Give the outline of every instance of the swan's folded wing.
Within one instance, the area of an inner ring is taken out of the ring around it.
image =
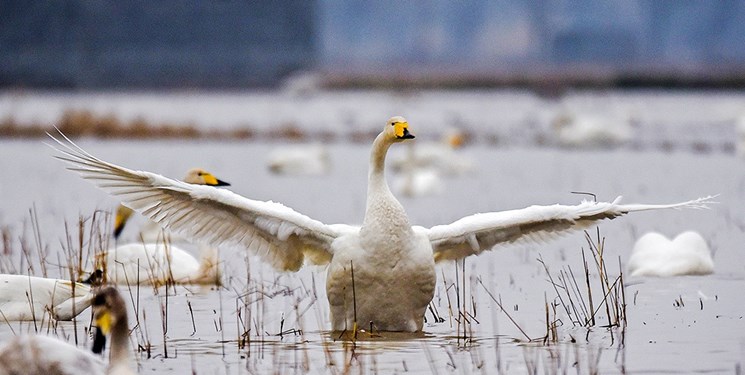
[[[56,157],[73,165],[69,168],[106,191],[121,198],[123,203],[166,228],[195,240],[215,245],[232,244],[244,246],[280,270],[298,270],[307,259],[316,264],[326,264],[331,258],[331,242],[343,231],[352,229],[338,225],[327,225],[312,219],[278,203],[251,200],[224,189],[185,183],[148,172],[132,170],[103,161],[87,153],[64,136],[66,143],[51,136],[62,148],[54,148],[64,155]]]
[[[620,197],[613,202],[590,202],[586,201],[574,206],[559,205],[545,206],[533,206],[517,210],[477,214],[465,217],[450,224],[432,227],[427,232],[432,245],[436,261],[459,259],[471,255],[477,254],[501,244],[529,241],[540,241],[547,240],[572,230],[578,230],[586,228],[599,220],[611,219],[633,211],[673,208],[704,208],[709,204],[712,196],[682,203],[666,205],[620,204]]]

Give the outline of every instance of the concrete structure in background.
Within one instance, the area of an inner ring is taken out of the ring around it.
[[[526,2],[499,0],[450,1],[446,0],[399,1],[393,0],[286,0],[281,2],[225,0],[221,1],[100,1],[66,0],[55,2],[27,0],[0,0],[0,85],[90,88],[232,88],[275,84],[294,71],[319,71],[335,85],[393,82],[463,84],[628,84],[704,84],[742,85],[745,80],[745,2],[735,0],[703,1],[671,0],[553,0]]]

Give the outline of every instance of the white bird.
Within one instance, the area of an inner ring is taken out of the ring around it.
[[[436,171],[438,175],[447,176],[457,176],[473,172],[475,170],[474,161],[470,158],[464,155],[459,151],[464,142],[464,136],[462,132],[458,130],[450,130],[444,134],[441,140],[437,142],[419,143],[410,142],[407,153],[404,157],[392,160],[391,164],[394,171],[404,173],[420,169]]]
[[[310,145],[299,145],[279,147],[274,149],[269,155],[267,159],[267,165],[270,171],[276,174],[314,176],[328,174],[331,168],[331,158],[326,148],[319,144],[312,144]]]
[[[198,245],[200,256],[199,260],[185,250],[173,244],[174,238],[159,225],[150,219],[140,229],[137,241],[121,245],[117,245],[98,255],[97,262],[106,272],[108,282],[119,284],[144,284],[163,285],[171,281],[178,284],[196,284],[219,285],[221,281],[218,251],[213,247],[202,244]],[[200,168],[193,168],[188,171],[183,181],[192,184],[211,186],[229,186],[230,184],[217,178],[212,174]],[[134,211],[121,204],[116,211],[114,235],[118,239]]]
[[[97,333],[94,337],[93,351],[84,350],[62,340],[42,335],[25,335],[12,338],[0,349],[0,375],[79,375],[83,374],[98,375],[133,375],[129,351],[129,330],[127,321],[126,304],[114,288],[106,288],[95,294],[93,305],[94,324],[97,328]],[[98,354],[104,349],[107,334],[111,336],[111,353],[108,367]]]
[[[439,169],[433,164],[417,164],[415,162],[410,164],[401,163],[398,172],[393,181],[393,186],[396,192],[402,195],[410,198],[427,196],[440,194],[444,189],[443,183]],[[407,157],[411,160],[422,161],[415,158],[417,157],[412,141],[407,149]]]
[[[532,206],[525,209],[478,214],[465,217],[450,224],[427,228],[411,225],[403,208],[390,191],[384,173],[386,153],[391,145],[414,138],[404,117],[396,116],[388,120],[383,130],[373,142],[370,160],[366,211],[362,226],[340,224],[328,225],[301,214],[279,203],[252,200],[223,189],[187,184],[152,173],[132,170],[103,161],[82,150],[68,139],[64,142],[55,139],[61,147],[58,158],[72,164],[71,169],[110,193],[120,196],[128,205],[169,229],[216,243],[231,243],[245,247],[281,270],[297,270],[307,261],[316,264],[328,264],[326,287],[333,331],[352,330],[360,323],[381,331],[421,331],[426,307],[433,297],[436,281],[435,262],[456,259],[481,253],[497,246],[526,240],[543,239],[569,230],[585,228],[600,220],[614,218],[632,211],[686,207],[705,207],[710,197],[669,205],[621,205],[618,199],[613,202],[584,202],[575,206]]]
[[[432,168],[422,168],[424,169],[413,168],[404,171],[398,175],[393,183],[396,191],[401,195],[414,198],[439,194],[443,192],[444,188],[443,182],[438,171]]]
[[[192,284],[221,285],[221,275],[217,250],[211,246],[200,244],[200,259],[198,260],[188,252],[168,242],[146,243],[134,243],[119,245],[101,254],[99,264],[105,264],[104,268],[109,282],[124,285],[150,285],[164,285],[170,282],[178,284]]]
[[[586,148],[617,146],[629,141],[632,137],[633,130],[629,119],[590,113],[562,113],[553,121],[553,129],[556,134],[558,142],[561,146],[568,147],[588,147]]]
[[[41,321],[50,317],[59,320],[71,320],[90,306],[94,295],[91,283],[95,283],[97,277],[101,277],[100,271],[94,273],[86,282],[73,282],[69,280],[46,278],[22,275],[0,274],[0,321]]]
[[[12,338],[0,349],[0,375],[48,375],[53,374],[60,375],[105,374],[106,368],[105,364],[101,358],[90,351],[84,350],[64,341],[51,337],[40,335],[23,335]]]
[[[665,277],[685,275],[707,275],[714,272],[714,264],[709,247],[703,237],[695,231],[686,231],[676,236],[672,241],[660,233],[650,232],[639,238],[636,242],[628,262],[628,270],[632,276],[652,276]]]

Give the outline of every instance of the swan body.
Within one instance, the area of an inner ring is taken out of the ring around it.
[[[437,170],[429,168],[424,169],[413,169],[407,170],[397,176],[394,182],[395,190],[400,194],[407,197],[418,197],[434,195],[442,193],[444,189],[443,182]]]
[[[327,174],[331,168],[331,161],[330,156],[326,148],[318,144],[304,145],[288,146],[276,148],[269,154],[267,164],[270,171],[276,174],[314,176]]]
[[[403,207],[390,191],[385,176],[385,156],[390,146],[413,138],[403,117],[397,116],[388,120],[383,130],[373,142],[369,167],[366,210],[362,226],[326,224],[299,213],[279,203],[252,200],[223,189],[187,184],[152,173],[132,170],[103,161],[85,152],[68,139],[58,141],[58,158],[71,164],[71,169],[108,192],[119,196],[134,209],[171,230],[217,244],[230,243],[241,246],[258,255],[277,269],[289,271],[297,270],[305,263],[328,264],[327,292],[333,330],[352,329],[360,325],[382,331],[421,331],[426,307],[433,297],[436,279],[434,262],[462,258],[514,242],[543,239],[568,231],[585,228],[602,219],[611,219],[633,211],[687,207],[700,208],[708,205],[710,197],[669,205],[620,204],[620,199],[613,202],[583,202],[575,206],[532,206],[524,209],[471,215],[449,224],[427,228],[411,225]]]
[[[709,247],[703,237],[695,231],[686,231],[678,235],[672,240],[659,233],[651,232],[644,235],[636,241],[628,262],[628,270],[632,276],[652,276],[665,277],[685,275],[707,275],[714,272],[714,264]]]
[[[126,309],[126,305],[116,289],[109,287],[96,292],[92,300],[93,318],[97,333],[94,337],[92,351],[84,350],[59,339],[40,335],[24,335],[11,338],[0,350],[0,375],[105,375],[133,375],[129,350],[129,332]],[[108,366],[99,354],[103,351],[107,335],[112,339]]]
[[[163,242],[158,243],[131,243],[117,246],[101,255],[105,260],[108,281],[117,284],[163,285],[171,281],[178,284],[200,284],[219,285],[221,277],[218,265],[219,262],[215,248],[200,244],[201,254],[200,261],[186,251],[176,246]]]
[[[23,335],[12,338],[0,349],[0,375],[15,375],[19,374],[32,375],[67,375],[106,374],[106,366],[102,358],[87,350],[84,350],[62,340],[42,335]]]
[[[632,128],[629,121],[611,117],[588,113],[580,114],[576,113],[574,114],[562,114],[554,121],[553,126],[559,145],[566,147],[601,147],[616,146],[629,141],[632,136]]]
[[[73,283],[68,280],[45,278],[31,276],[4,274],[0,274],[0,321],[6,320],[11,321],[25,321],[40,320],[50,316],[57,320],[70,320],[89,307],[93,298],[93,293],[90,285],[82,283]]]

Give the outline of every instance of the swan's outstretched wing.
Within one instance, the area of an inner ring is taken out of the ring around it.
[[[73,165],[69,168],[106,191],[121,198],[123,203],[166,228],[196,240],[217,245],[225,243],[243,245],[280,270],[298,270],[306,259],[316,264],[326,264],[331,258],[331,242],[343,232],[354,228],[342,225],[327,225],[312,219],[278,203],[251,200],[224,189],[185,183],[148,172],[132,170],[103,161],[86,152],[60,133],[64,141],[49,135],[60,147],[51,146],[63,155],[56,157]]]
[[[426,230],[433,248],[436,261],[459,259],[471,255],[477,254],[501,244],[507,244],[522,241],[538,241],[548,239],[570,231],[586,228],[599,220],[611,219],[633,211],[639,211],[672,208],[705,208],[711,202],[712,196],[681,203],[666,205],[620,204],[620,197],[611,203],[586,201],[574,206],[559,205],[545,206],[531,206],[524,209],[477,214],[465,217],[448,225],[435,226]]]

